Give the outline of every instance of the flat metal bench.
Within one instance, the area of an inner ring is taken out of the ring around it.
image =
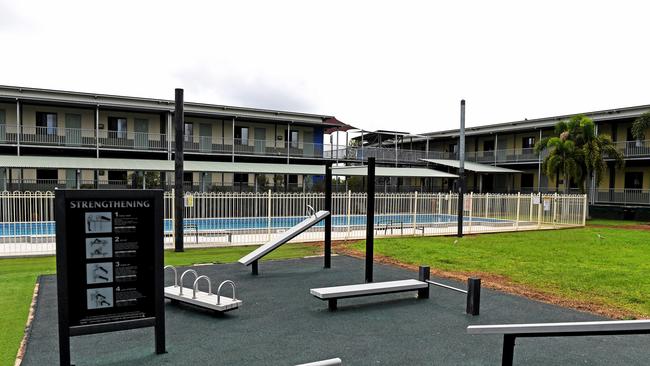
[[[337,309],[337,300],[343,298],[347,298],[369,296],[410,291],[418,291],[418,298],[428,298],[428,283],[414,279],[404,280],[368,283],[329,287],[310,289],[310,294],[319,299],[328,301],[328,309],[332,311]]]
[[[502,365],[512,365],[513,361],[515,341],[516,337],[548,337],[581,336],[618,335],[645,334],[650,334],[650,320],[628,320],[624,321],[603,321],[581,322],[547,323],[517,324],[489,325],[482,325],[468,326],[467,329],[468,334],[504,334],[504,340],[502,358]]]

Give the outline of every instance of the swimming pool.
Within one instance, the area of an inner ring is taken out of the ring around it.
[[[212,230],[235,231],[240,231],[260,229],[265,229],[269,227],[269,219],[265,217],[252,217],[248,218],[197,218],[184,220],[184,225],[195,227],[200,231]],[[32,236],[55,235],[55,224],[52,220],[45,222],[0,223],[0,237],[17,236]],[[388,224],[398,225],[402,224],[407,225],[413,223],[413,214],[392,214],[388,215],[375,215],[375,225],[379,227]],[[452,215],[430,214],[418,214],[415,221],[419,224],[429,224],[451,222],[456,222],[458,216]],[[306,217],[271,217],[270,222],[271,229],[282,229],[292,227],[301,221]],[[510,220],[487,218],[464,217],[464,222],[503,223],[514,222]],[[349,226],[366,226],[366,215],[355,215],[349,217]],[[344,215],[334,215],[332,219],[332,226],[346,227],[348,223],[348,217]],[[164,232],[169,233],[173,232],[172,220],[166,219],[164,225]],[[316,227],[323,227],[325,222],[320,222]]]

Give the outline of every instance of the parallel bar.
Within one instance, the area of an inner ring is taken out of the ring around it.
[[[514,351],[515,341],[515,336],[508,334],[504,335],[504,340],[502,354],[502,366],[513,366]]]
[[[540,334],[545,333],[561,333],[584,332],[623,331],[637,330],[650,331],[650,320],[622,320],[620,321],[604,321],[582,322],[544,323],[514,324],[488,325],[482,325],[468,326],[467,331],[470,334],[505,334],[503,333],[516,334],[519,336],[528,333]]]

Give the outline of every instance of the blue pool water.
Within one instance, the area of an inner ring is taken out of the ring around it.
[[[255,217],[251,218],[218,218],[184,219],[184,225],[197,227],[199,231],[210,230],[231,230],[264,229],[268,227],[269,223],[267,217]],[[55,235],[55,222],[26,223],[0,223],[0,237],[9,236]],[[397,214],[393,215],[375,215],[375,223],[377,227],[391,222],[395,225],[404,224],[412,224],[413,215],[407,214]],[[454,215],[428,214],[417,214],[417,223],[428,224],[446,222],[455,222],[458,218]],[[306,217],[273,217],[270,224],[272,229],[288,228],[297,224]],[[366,216],[362,215],[350,216],[350,226],[366,226]],[[341,215],[332,216],[332,226],[347,226],[347,216]],[[501,223],[510,222],[509,220],[482,218],[472,218],[472,222],[482,222]],[[166,233],[171,233],[173,229],[171,220],[165,220],[164,229]],[[316,226],[323,227],[325,222],[321,222]],[[469,217],[464,217],[465,222],[469,221]]]

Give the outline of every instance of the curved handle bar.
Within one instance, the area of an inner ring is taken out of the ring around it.
[[[180,279],[180,286],[179,295],[182,295],[183,293],[183,280],[184,276],[188,273],[191,273],[195,275],[195,279],[196,278],[198,277],[198,273],[194,270],[192,269],[188,269],[181,274]]]
[[[178,287],[178,276],[177,271],[175,267],[171,265],[166,265],[165,267],[164,265],[164,270],[168,269],[172,269],[174,273],[174,287]]]
[[[217,292],[217,305],[220,305],[220,293],[223,285],[226,284],[230,284],[232,288],[233,294],[232,300],[236,300],[236,296],[235,291],[236,293],[236,287],[234,282],[230,280],[224,280],[219,286]]]
[[[208,296],[212,295],[211,285],[211,281],[210,280],[207,276],[203,275],[201,275],[196,278],[193,284],[193,294],[192,298],[195,299],[196,299],[196,294],[198,286],[198,283],[200,279],[204,279],[207,281],[208,285]]]
[[[307,205],[307,212],[308,216],[314,216],[316,215],[316,211],[315,210],[311,205]]]

